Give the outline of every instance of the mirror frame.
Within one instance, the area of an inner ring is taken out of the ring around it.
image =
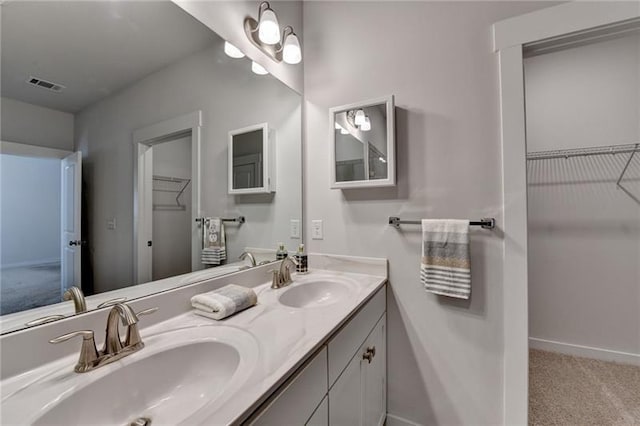
[[[329,111],[330,133],[330,153],[329,157],[330,163],[331,189],[370,188],[396,186],[395,126],[395,112],[394,95],[389,95],[384,97],[374,99],[330,108]],[[335,154],[336,150],[335,125],[335,114],[341,112],[348,110],[368,107],[381,104],[385,104],[386,114],[386,123],[387,133],[386,137],[387,155],[387,179],[381,179],[350,181],[337,181],[336,174]]]
[[[275,167],[275,161],[274,150],[271,143],[268,123],[265,122],[229,131],[228,135],[228,194],[236,195],[249,194],[259,194],[275,192],[275,183],[271,172]],[[251,132],[257,130],[262,130],[262,148],[263,156],[262,163],[263,185],[259,187],[240,189],[233,188],[233,137],[240,134]]]

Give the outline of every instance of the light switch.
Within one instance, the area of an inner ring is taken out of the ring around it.
[[[313,220],[312,223],[312,239],[318,240],[322,240],[323,238],[323,221],[321,220]]]
[[[116,228],[116,218],[111,218],[106,221],[106,226],[108,230],[115,230]]]
[[[296,219],[291,219],[290,222],[290,238],[295,239],[299,239],[300,237],[300,220]]]

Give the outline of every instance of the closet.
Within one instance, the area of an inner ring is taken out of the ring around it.
[[[542,46],[525,51],[526,129],[527,133],[529,317],[529,418],[531,424],[640,424],[640,259],[640,32],[637,25],[616,33],[585,41]]]

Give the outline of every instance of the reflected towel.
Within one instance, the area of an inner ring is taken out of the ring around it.
[[[469,299],[471,292],[471,282],[469,236],[469,220],[432,220],[422,219],[423,243],[420,277],[426,291],[440,295],[464,299]]]
[[[201,255],[201,262],[205,265],[218,265],[223,264],[226,259],[226,236],[223,221],[219,218],[205,218],[203,230],[203,247]]]
[[[253,289],[248,288],[233,284],[229,284],[216,290],[206,293],[196,295],[191,298],[191,302],[196,314],[218,320],[225,318],[235,313],[254,306],[257,302],[257,296]]]

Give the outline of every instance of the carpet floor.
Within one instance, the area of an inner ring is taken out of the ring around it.
[[[529,353],[529,424],[537,426],[585,426],[589,425],[608,426],[617,426],[640,425],[640,367],[572,356],[532,349]]]
[[[0,315],[4,315],[51,304],[61,302],[61,274],[60,263],[56,264],[48,264],[0,269]]]

